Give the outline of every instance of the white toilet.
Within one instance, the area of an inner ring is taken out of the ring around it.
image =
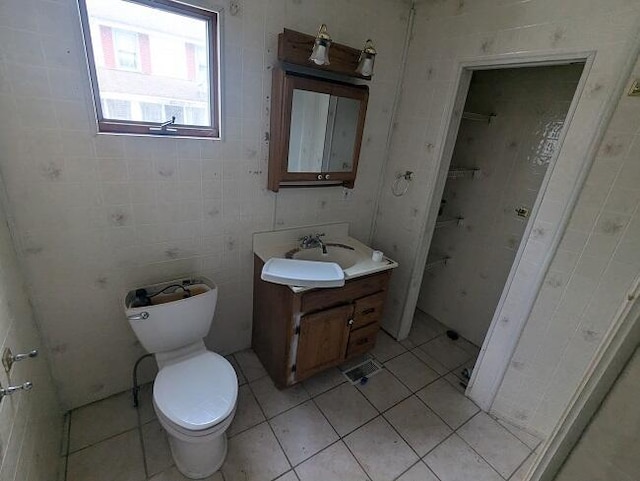
[[[210,328],[217,300],[217,289],[214,283],[208,279],[201,277],[177,280],[148,286],[128,292],[125,298],[125,312],[134,332],[145,349],[154,355],[160,369],[154,383],[153,396],[154,408],[161,424],[167,432],[172,454],[177,467],[181,473],[190,478],[197,479],[208,477],[220,468],[225,459],[227,448],[226,430],[232,422],[235,413],[238,390],[236,373],[230,363],[223,357],[206,349],[203,340]]]

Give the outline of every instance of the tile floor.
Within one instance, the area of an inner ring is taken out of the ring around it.
[[[381,331],[373,355],[386,369],[370,378],[367,384],[354,386],[346,382],[339,369],[329,370],[285,391],[276,389],[255,355],[249,350],[227,357],[237,370],[240,386],[237,413],[229,431],[229,452],[221,471],[210,477],[209,481],[322,481],[326,480],[355,481],[483,481],[521,481],[533,459],[538,440],[512,426],[494,420],[463,395],[458,376],[464,367],[472,367],[479,349],[464,339],[452,342],[444,334],[446,328],[418,310],[409,339],[399,343]],[[66,459],[66,481],[185,481],[173,464],[166,437],[155,416],[151,402],[151,384],[141,390],[141,404],[138,411],[131,406],[130,392],[126,392],[72,411],[68,417],[68,432],[63,454]]]

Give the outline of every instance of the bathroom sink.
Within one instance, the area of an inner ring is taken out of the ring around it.
[[[305,249],[296,248],[288,252],[286,257],[290,259],[326,262],[333,262],[337,264],[344,270],[348,269],[360,261],[363,255],[350,246],[342,244],[336,244],[326,243],[326,255],[323,251],[322,247],[316,247]]]

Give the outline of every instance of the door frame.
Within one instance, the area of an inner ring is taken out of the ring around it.
[[[463,111],[473,72],[480,70],[561,65],[578,62],[584,62],[584,68],[566,116],[566,122],[559,141],[558,148],[554,154],[541,185],[527,225],[475,366],[466,394],[485,411],[489,411],[504,376],[549,267],[557,249],[594,158],[597,147],[612,113],[620,90],[615,88],[589,146],[573,184],[570,194],[561,204],[562,215],[554,226],[551,240],[542,261],[535,264],[522,262],[528,244],[550,181],[555,170],[557,160],[563,150],[563,144],[581,98],[596,55],[594,50],[573,52],[490,56],[471,61],[461,60],[455,64],[455,82],[444,112],[446,126],[440,137],[436,179],[421,232],[398,334],[399,339],[405,338],[409,332],[416,307],[438,211],[438,200],[442,197]],[[514,303],[518,303],[518,315],[512,316],[508,323],[501,322],[507,307],[513,308]],[[518,274],[526,279],[526,284],[517,278]],[[518,290],[527,292],[524,296]]]

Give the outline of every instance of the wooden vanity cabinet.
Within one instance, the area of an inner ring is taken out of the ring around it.
[[[365,353],[374,347],[386,296],[391,270],[385,271],[346,281],[344,287],[314,289],[295,294],[289,287],[263,281],[260,277],[264,262],[255,255],[254,266],[254,289],[252,347],[278,388],[283,388],[301,381],[323,370],[338,365],[351,358]]]

